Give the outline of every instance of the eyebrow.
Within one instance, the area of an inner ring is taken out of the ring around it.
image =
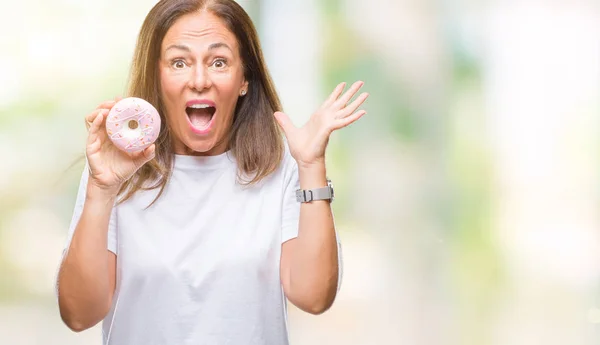
[[[209,45],[208,50],[211,50],[221,48],[225,48],[230,50],[231,52],[232,50],[227,44],[222,42],[217,42],[219,43],[211,43],[213,44]]]
[[[177,49],[182,50],[187,52],[191,52],[191,50],[188,46],[179,44],[173,44],[166,48],[165,52],[171,49]],[[227,44],[222,42],[217,42],[219,43],[213,43],[209,45],[208,50],[212,50],[220,48],[224,48],[229,49],[231,52],[232,50]]]

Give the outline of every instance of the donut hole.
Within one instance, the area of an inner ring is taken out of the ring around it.
[[[130,120],[128,123],[128,127],[133,130],[137,129],[139,126],[139,125],[138,121],[134,120]]]

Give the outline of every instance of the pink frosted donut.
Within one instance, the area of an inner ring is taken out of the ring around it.
[[[107,116],[106,123],[106,129],[108,136],[115,146],[124,151],[131,152],[140,151],[151,145],[157,139],[160,130],[161,122],[158,112],[150,103],[142,99],[134,97],[129,97],[121,100],[114,105]]]

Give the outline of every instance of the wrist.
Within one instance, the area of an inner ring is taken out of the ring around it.
[[[322,157],[309,161],[297,160],[298,169],[312,171],[310,170],[324,169],[325,167],[325,159],[326,158]]]
[[[90,180],[87,186],[86,195],[86,199],[96,201],[108,202],[112,203],[116,200],[120,187],[121,186],[113,187],[108,187],[100,186],[92,181]]]
[[[302,189],[309,189],[318,188],[322,187],[327,186],[326,167],[324,162],[319,163],[307,164],[298,164],[298,168],[300,187]]]

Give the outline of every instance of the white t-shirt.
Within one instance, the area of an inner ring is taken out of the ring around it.
[[[163,194],[152,207],[147,208],[159,191],[140,191],[131,199],[113,208],[108,233],[108,249],[117,255],[117,284],[112,307],[103,322],[103,344],[108,345],[267,344],[288,345],[286,301],[280,279],[280,259],[282,242],[297,237],[300,205],[295,199],[295,191],[299,188],[298,169],[295,161],[287,149],[280,168],[257,185],[245,186],[236,182],[237,165],[230,153],[209,157],[175,156],[173,174]],[[87,168],[82,177],[67,243],[67,249],[82,211],[87,183]]]

